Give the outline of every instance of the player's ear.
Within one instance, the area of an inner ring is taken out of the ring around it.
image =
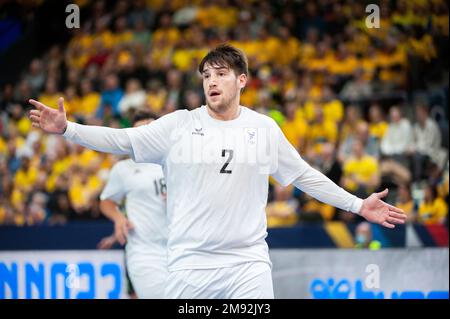
[[[248,80],[247,75],[243,74],[240,74],[238,77],[239,88],[242,90],[246,85],[247,81]]]

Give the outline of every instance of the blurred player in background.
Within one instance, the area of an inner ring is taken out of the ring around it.
[[[108,180],[100,196],[100,208],[103,214],[114,222],[114,237],[104,238],[100,244],[101,248],[107,248],[117,241],[122,245],[126,245],[126,265],[128,274],[137,297],[149,299],[164,298],[164,290],[167,277],[167,242],[166,187],[161,166],[150,163],[137,163],[130,159],[125,159],[115,164],[111,170]],[[133,118],[133,126],[136,127],[150,123],[156,117],[148,112],[139,111]],[[126,216],[121,212],[119,206],[124,201]]]
[[[37,108],[29,113],[34,127],[39,127],[48,133],[62,134],[66,139],[95,150],[119,154],[129,154],[138,162],[158,163],[162,165],[166,179],[168,200],[167,213],[169,222],[168,255],[169,278],[165,292],[168,298],[273,298],[271,263],[266,242],[267,226],[265,211],[268,194],[268,180],[269,174],[284,186],[291,184],[321,201],[347,211],[359,214],[369,221],[391,228],[404,223],[405,217],[401,210],[382,201],[389,191],[375,193],[363,200],[347,192],[304,161],[286,138],[274,120],[239,104],[240,95],[247,83],[248,73],[247,59],[243,52],[229,45],[221,45],[209,52],[200,63],[199,68],[203,81],[203,88],[207,104],[195,109],[175,111],[147,125],[136,128],[118,129],[82,125],[67,121],[62,98],[56,111],[35,100],[29,102]]]

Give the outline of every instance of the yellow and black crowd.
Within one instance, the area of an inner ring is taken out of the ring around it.
[[[119,128],[129,127],[131,118],[138,110],[146,110],[160,116],[180,108],[193,109],[205,103],[197,67],[200,60],[215,45],[226,42],[243,50],[249,58],[250,80],[241,97],[241,104],[270,116],[278,123],[287,138],[307,161],[345,189],[363,198],[386,187],[390,189],[387,201],[405,210],[409,221],[427,224],[448,224],[448,202],[449,184],[448,161],[448,41],[449,32],[448,7],[446,0],[376,1],[380,15],[379,28],[369,28],[364,2],[348,0],[292,1],[225,0],[209,1],[166,0],[101,1],[73,0],[81,9],[81,27],[73,29],[69,42],[52,45],[43,55],[33,57],[17,82],[4,84],[0,93],[0,225],[21,225],[56,224],[74,220],[91,220],[102,218],[98,207],[99,195],[112,165],[121,158],[92,151],[65,141],[61,136],[47,135],[32,127],[27,115],[30,108],[26,100],[33,98],[56,109],[58,97],[64,96],[69,120],[91,125],[102,125]],[[282,187],[271,180],[267,213],[269,227],[287,226],[305,222],[340,220],[352,223],[358,217],[321,203],[292,187]],[[46,1],[36,1],[34,5],[39,6]]]

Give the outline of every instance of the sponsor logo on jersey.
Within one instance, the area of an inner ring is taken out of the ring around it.
[[[192,135],[197,135],[204,136],[204,134],[202,130],[204,129],[200,128],[194,128],[194,132],[193,130]]]

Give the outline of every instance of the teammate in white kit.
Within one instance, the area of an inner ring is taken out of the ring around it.
[[[29,113],[34,127],[39,127],[49,133],[63,134],[66,139],[95,150],[118,154],[130,154],[135,161],[162,164],[167,186],[167,213],[169,225],[168,248],[169,276],[165,293],[167,298],[273,298],[271,267],[266,241],[267,229],[265,210],[268,192],[268,178],[270,174],[282,185],[292,184],[319,200],[344,210],[359,214],[368,220],[392,228],[406,220],[403,211],[382,201],[387,192],[375,193],[363,200],[348,193],[305,162],[287,140],[274,120],[240,105],[240,91],[246,86],[248,73],[247,59],[241,51],[228,45],[221,45],[208,53],[200,63],[199,70],[203,78],[203,87],[207,104],[191,111],[181,110],[171,113],[147,125],[136,128],[116,129],[81,125],[67,121],[61,97],[58,110],[52,109],[37,101],[29,100],[37,108]]]
[[[166,187],[163,173],[160,165],[149,163],[137,163],[130,159],[126,159],[118,162],[113,166],[104,189],[100,196],[100,207],[102,212],[114,222],[114,232],[116,240],[122,245],[126,244],[125,250],[126,254],[126,263],[129,276],[134,289],[138,297],[147,299],[164,298],[164,291],[168,275],[167,264],[167,238],[168,232],[166,210]],[[138,112],[133,119],[133,126],[136,127],[151,123],[153,116],[148,113]],[[119,206],[124,200],[127,217],[119,210]]]

